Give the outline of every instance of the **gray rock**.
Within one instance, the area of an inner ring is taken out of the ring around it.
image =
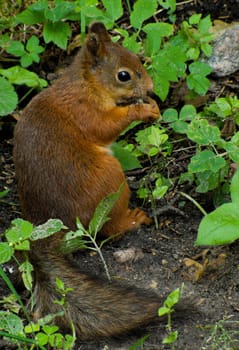
[[[234,23],[236,24],[231,25],[226,29],[222,30],[214,41],[213,44],[213,51],[212,56],[207,59],[204,59],[210,66],[213,70],[214,74],[219,77],[223,77],[231,74],[238,70],[239,70],[239,23]]]

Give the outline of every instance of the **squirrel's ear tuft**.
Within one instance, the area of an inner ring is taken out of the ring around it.
[[[93,55],[99,57],[105,53],[105,47],[104,43],[107,42],[111,41],[110,35],[108,33],[103,23],[99,22],[95,22],[90,26],[88,35],[86,41],[86,45],[88,49],[91,53]]]

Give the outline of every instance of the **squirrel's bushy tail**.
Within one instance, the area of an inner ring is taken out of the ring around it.
[[[61,310],[59,305],[55,304],[54,301],[62,297],[56,292],[55,282],[57,276],[64,282],[66,288],[74,289],[66,295],[66,310],[64,316],[56,318],[55,322],[63,331],[70,331],[70,325],[73,321],[77,335],[79,340],[90,340],[102,337],[116,336],[147,324],[157,319],[157,311],[160,306],[160,298],[152,293],[140,290],[134,287],[124,287],[115,283],[107,283],[80,271],[75,265],[65,257],[47,253],[39,259],[38,255],[31,259],[35,270],[35,295],[36,305],[34,314],[36,319],[51,313],[55,313]]]

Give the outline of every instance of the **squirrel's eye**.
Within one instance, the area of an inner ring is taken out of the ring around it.
[[[130,80],[131,80],[131,76],[129,72],[124,70],[120,71],[119,71],[117,75],[118,80],[121,82],[126,82]]]

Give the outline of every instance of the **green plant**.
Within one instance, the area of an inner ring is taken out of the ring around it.
[[[174,344],[176,341],[178,337],[178,331],[172,331],[172,322],[171,315],[174,311],[174,306],[179,302],[183,287],[176,289],[169,294],[164,302],[162,307],[159,308],[158,313],[159,317],[167,315],[167,323],[166,328],[168,335],[163,339],[162,343],[165,344],[170,344],[171,349],[173,350],[174,348]]]
[[[211,245],[228,244],[234,241],[239,238],[239,220],[238,216],[239,206],[239,171],[237,171],[233,177],[231,183],[230,189],[231,195],[231,202],[223,204],[210,213],[203,217],[199,227],[197,236],[196,245]]]
[[[97,240],[97,235],[105,223],[110,220],[108,215],[118,199],[122,191],[124,185],[123,183],[116,193],[112,193],[107,196],[99,203],[89,224],[88,229],[85,229],[81,222],[79,218],[77,218],[77,230],[68,232],[63,239],[62,244],[61,250],[64,254],[68,254],[81,249],[88,249],[94,251],[98,253],[103,264],[105,269],[106,274],[108,279],[111,280],[107,265],[101,251],[102,246],[110,239],[110,237],[101,241],[98,245]]]
[[[73,323],[71,329],[73,334],[64,336],[58,332],[58,328],[54,324],[49,326],[49,322],[54,322],[54,318],[60,315],[48,315],[35,324],[30,321],[27,311],[20,297],[2,268],[0,266],[0,276],[5,282],[8,287],[15,297],[24,313],[28,323],[25,327],[21,318],[13,312],[8,311],[0,313],[0,330],[0,335],[25,344],[29,343],[33,346],[39,346],[40,349],[45,350],[44,346],[48,344],[58,349],[69,350],[73,348],[76,337]],[[48,237],[66,228],[60,220],[54,219],[50,219],[44,224],[35,227],[29,222],[22,219],[14,219],[11,226],[5,233],[6,242],[0,242],[0,264],[7,263],[12,257],[18,263],[19,267],[25,287],[32,293],[32,277],[31,275],[33,268],[27,257],[23,263],[19,264],[15,256],[15,251],[30,251],[30,242]],[[118,191],[109,195],[99,203],[89,224],[88,231],[84,228],[79,219],[77,219],[77,230],[74,232],[67,232],[63,241],[61,249],[64,255],[80,249],[89,249],[97,252],[102,260],[108,278],[110,281],[110,275],[101,251],[101,247],[109,238],[98,244],[96,240],[97,234],[109,219],[108,215],[121,193],[124,185],[122,184]],[[63,312],[60,312],[61,317],[67,310],[66,294],[72,290],[66,286],[59,278],[56,278],[56,289],[62,299],[56,301],[57,304],[61,305]],[[27,336],[34,334],[34,340]]]
[[[218,350],[218,349],[222,350],[237,349],[238,347],[238,321],[234,321],[229,319],[224,319],[219,321],[214,325],[210,326],[212,329],[211,333],[209,337],[206,342],[207,346],[206,348],[212,350]]]
[[[8,339],[12,342],[22,346],[27,350],[27,344],[31,344],[31,349],[38,348],[42,350],[46,350],[45,345],[49,344],[57,349],[69,350],[73,348],[75,340],[74,328],[72,325],[73,335],[64,335],[57,333],[58,327],[47,325],[47,323],[52,322],[57,315],[49,315],[43,319],[40,319],[37,324],[31,322],[27,311],[19,295],[1,266],[0,267],[0,276],[6,284],[14,297],[14,300],[18,302],[18,305],[14,304],[14,308],[7,307],[8,311],[0,311],[0,335]],[[27,258],[23,263],[19,264],[15,256],[15,251],[29,251],[30,247],[30,241],[47,237],[64,228],[60,220],[50,220],[46,223],[35,227],[27,221],[20,219],[14,219],[11,226],[5,233],[6,242],[0,242],[0,264],[7,263],[12,257],[19,265],[19,271],[21,272],[23,281],[26,288],[32,293],[32,279],[31,274],[33,268]],[[65,301],[66,294],[70,290],[65,287],[59,279],[56,282],[56,287],[62,299],[58,301],[64,310],[66,306]],[[18,314],[20,308],[29,324],[24,325],[23,320]],[[12,300],[8,298],[0,302],[4,305],[8,301]]]

